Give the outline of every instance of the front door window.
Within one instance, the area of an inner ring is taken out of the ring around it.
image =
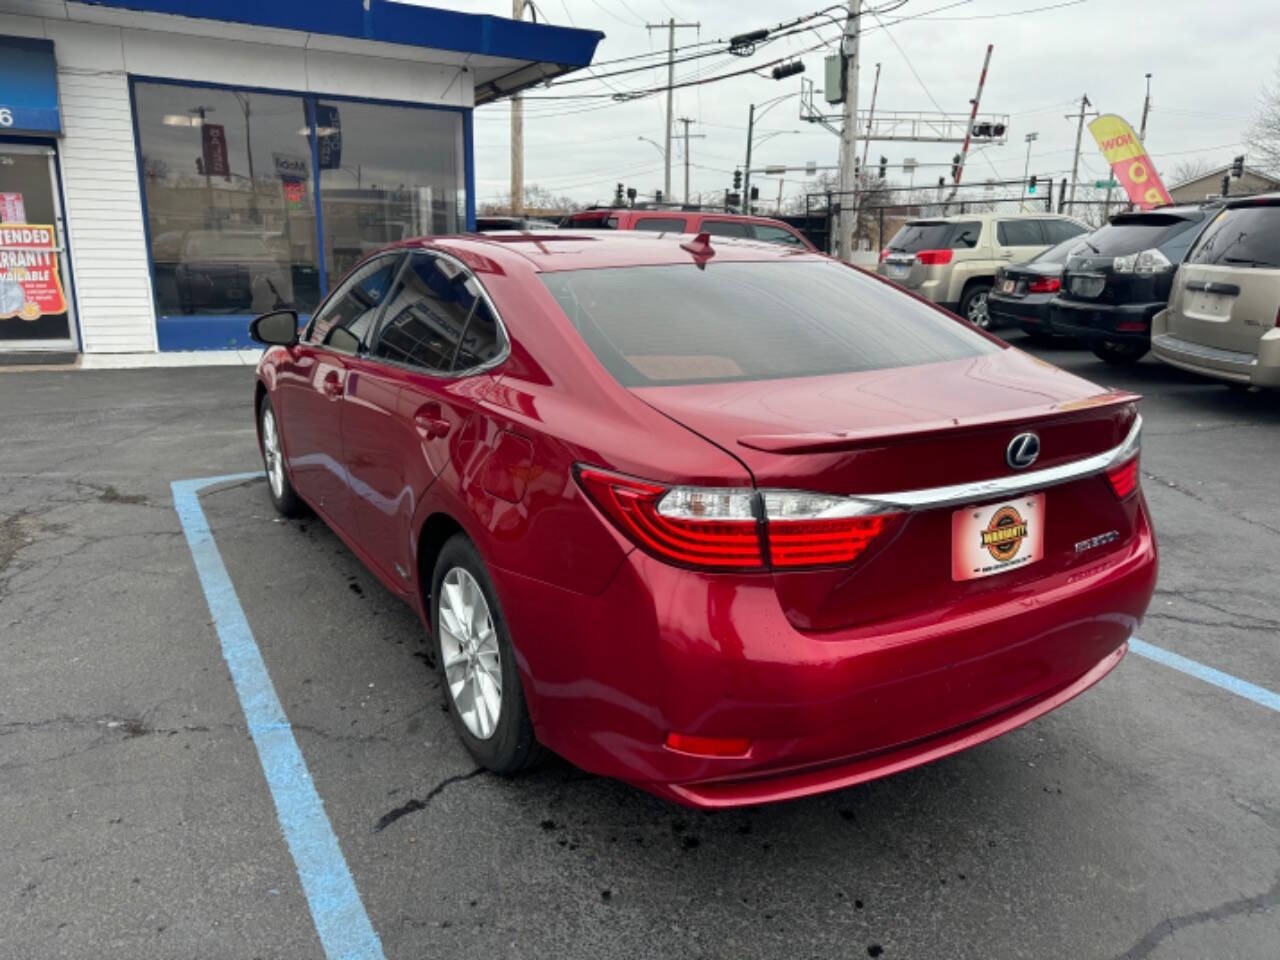
[[[0,346],[12,349],[73,346],[73,330],[60,217],[53,177],[52,151],[46,147],[0,144]]]

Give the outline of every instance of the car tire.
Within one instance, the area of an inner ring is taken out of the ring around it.
[[[542,750],[536,739],[527,707],[513,645],[489,574],[474,545],[465,535],[457,534],[444,543],[431,576],[430,615],[438,671],[448,712],[460,738],[478,765],[500,775],[512,775],[533,766],[541,757]]]
[[[258,414],[260,450],[268,482],[268,493],[277,512],[286,517],[293,518],[303,515],[306,511],[306,506],[292,486],[285,463],[280,432],[270,399],[265,393],[259,404]]]
[[[988,330],[993,329],[993,324],[986,300],[993,286],[990,282],[980,281],[970,284],[965,290],[959,305],[959,315],[979,329]]]
[[[1094,355],[1108,364],[1120,366],[1135,364],[1142,359],[1150,349],[1149,344],[1144,342],[1136,342],[1094,341],[1090,346]]]

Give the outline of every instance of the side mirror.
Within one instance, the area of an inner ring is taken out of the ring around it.
[[[292,345],[298,342],[298,316],[295,310],[278,310],[263,314],[253,319],[249,326],[249,334],[252,339],[265,345]]]

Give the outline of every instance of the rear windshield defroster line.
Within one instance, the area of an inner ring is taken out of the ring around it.
[[[639,387],[816,376],[910,366],[995,353],[1000,347],[941,312],[901,293],[891,286],[839,263],[824,261],[710,263],[704,270],[692,264],[594,269],[542,273],[540,277],[597,358],[624,387]]]

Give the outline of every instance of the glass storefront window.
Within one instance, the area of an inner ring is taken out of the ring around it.
[[[462,120],[458,112],[318,98],[316,107],[325,264],[330,285],[337,281],[359,259],[384,245],[414,236],[460,232],[466,229]]]
[[[413,236],[458,232],[466,229],[463,120],[458,111],[351,101],[321,96],[276,94],[135,80],[134,93],[157,314],[164,325],[178,321],[239,331],[239,317],[287,307],[307,315],[358,259],[386,245]],[[317,224],[316,183],[322,220]]]
[[[308,313],[320,298],[316,220],[312,189],[310,127],[305,100],[297,97],[138,81],[135,96],[157,312],[162,315],[252,314],[289,307]]]

